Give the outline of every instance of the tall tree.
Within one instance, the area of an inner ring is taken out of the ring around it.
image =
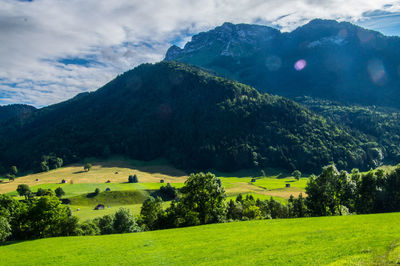
[[[181,190],[181,198],[179,203],[183,205],[188,209],[197,213],[201,224],[214,223],[223,221],[226,216],[226,205],[225,200],[226,196],[225,191],[221,184],[220,180],[212,173],[199,173],[197,174],[191,174],[186,181],[184,186]]]
[[[16,166],[15,166],[11,166],[10,169],[10,174],[15,176],[16,174],[17,176],[18,170]]]
[[[59,198],[60,198],[65,195],[65,191],[60,187],[58,187],[55,191],[56,196]]]
[[[299,170],[295,170],[292,172],[292,176],[295,177],[296,180],[299,180],[301,176],[301,172]]]
[[[28,185],[26,184],[22,184],[18,185],[18,186],[16,190],[20,196],[24,196],[25,198],[26,199],[27,199],[29,195],[31,192],[31,191]]]
[[[162,205],[162,200],[159,196],[155,199],[154,197],[149,197],[148,199],[144,201],[142,206],[140,215],[143,222],[144,223],[147,230],[151,230],[158,229],[156,224],[158,219],[159,219],[163,212]]]
[[[117,233],[126,233],[137,232],[141,231],[140,227],[138,226],[135,218],[128,209],[124,208],[120,208],[115,214],[113,224],[114,232]]]
[[[308,196],[306,200],[307,206],[313,216],[325,216],[329,215],[342,214],[342,208],[345,207],[351,209],[353,208],[353,196],[356,186],[355,182],[351,180],[347,172],[343,171],[339,172],[334,165],[330,165],[323,168],[322,172],[318,177],[312,176],[310,178],[306,188],[306,192]]]
[[[5,241],[11,234],[11,227],[8,221],[5,217],[1,217],[0,215],[0,243]]]
[[[88,163],[87,162],[84,166],[84,170],[86,171],[90,171],[92,167],[92,164]]]

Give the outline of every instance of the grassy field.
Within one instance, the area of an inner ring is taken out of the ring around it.
[[[83,183],[79,184],[43,184],[30,187],[32,191],[35,192],[39,189],[37,188],[50,189],[54,190],[59,187],[60,187],[64,190],[66,194],[63,198],[67,198],[87,193],[95,192],[94,191],[97,187],[101,191],[105,191],[107,187],[112,191],[119,191],[142,190],[156,190],[166,184],[156,183],[134,183],[136,184],[130,183]],[[181,188],[183,185],[183,183],[171,183],[172,187]],[[7,194],[11,195],[17,195],[16,191],[11,192]]]
[[[148,162],[135,161],[121,158],[114,158],[112,159],[103,161],[99,160],[92,162],[93,166],[89,172],[83,171],[83,165],[79,164],[67,166],[47,172],[32,174],[17,178],[12,182],[4,182],[0,184],[0,193],[6,193],[14,191],[19,184],[26,184],[30,186],[35,186],[45,184],[60,184],[63,179],[70,183],[76,184],[85,183],[105,183],[109,180],[113,183],[124,183],[128,181],[128,175],[137,174],[140,183],[160,183],[160,179],[164,179],[166,183],[183,183],[187,177],[186,173],[171,166],[165,160],[156,160]]]
[[[10,243],[0,246],[0,253],[6,255],[1,258],[2,265],[45,264],[80,265],[190,265],[194,264],[207,265],[363,265],[371,264],[386,265],[400,263],[400,213],[386,214],[361,215],[334,217],[270,220],[230,223],[129,234],[101,236],[53,238],[15,243]]]
[[[43,173],[31,174],[16,178],[14,182],[3,181],[0,185],[0,193],[6,193],[13,196],[17,196],[16,188],[20,184],[28,184],[34,193],[40,188],[54,190],[61,186],[66,193],[63,198],[71,199],[71,208],[74,214],[84,219],[94,218],[100,216],[104,213],[114,212],[121,206],[127,206],[136,214],[140,208],[140,204],[149,194],[149,190],[157,190],[164,184],[160,183],[161,179],[177,188],[181,188],[187,178],[187,173],[173,167],[166,160],[156,160],[147,162],[137,161],[117,157],[107,160],[88,160],[94,165],[89,172],[83,171],[83,164],[68,165],[58,169]],[[299,193],[304,191],[308,178],[302,178],[298,182],[286,172],[268,168],[264,170],[267,176],[263,178],[256,177],[256,182],[251,182],[252,177],[256,176],[260,170],[244,170],[229,174],[218,172],[214,173],[221,178],[222,183],[226,190],[228,198],[234,199],[239,194],[250,194],[263,200],[271,197],[284,203],[293,194],[296,198]],[[104,192],[108,187],[111,191],[106,198],[103,193],[95,197],[90,198],[86,196],[97,188]],[[133,184],[127,183],[129,175],[138,175],[139,183]],[[98,204],[103,204],[109,208],[101,212],[92,210]],[[60,184],[63,179],[67,180],[67,184]],[[136,199],[139,194],[143,196],[140,200]],[[286,184],[290,184],[290,188],[286,188]],[[110,183],[106,183],[109,179]]]
[[[99,204],[116,205],[123,205],[140,204],[144,202],[150,195],[148,191],[144,190],[131,190],[127,191],[108,191],[100,192],[97,196],[93,193],[79,195],[79,196],[70,197],[69,199],[71,205],[90,206],[95,206]]]

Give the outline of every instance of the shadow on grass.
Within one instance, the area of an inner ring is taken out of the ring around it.
[[[75,174],[86,173],[87,171],[82,170],[80,171],[73,172],[73,174]]]
[[[107,159],[90,158],[86,158],[82,163],[91,163],[95,166],[100,166],[103,168],[115,168],[113,167],[122,168],[126,168],[135,169],[152,174],[157,173],[164,175],[167,175],[173,177],[179,177],[183,175],[187,175],[186,171],[179,169],[175,168],[169,161],[164,158],[159,158],[151,160],[146,161],[142,161],[130,159],[122,156],[114,156]]]
[[[20,243],[22,242],[31,241],[33,240],[24,240],[26,241],[20,240],[21,241],[12,240],[14,241],[9,241],[1,243],[0,241],[0,247],[3,246],[7,246]]]
[[[93,193],[89,193],[85,196],[88,198],[93,198],[97,196],[98,194],[99,193],[91,192]]]
[[[289,177],[291,177],[290,173],[283,169],[267,168],[254,168],[250,169],[245,169],[237,171],[231,172],[222,172],[214,170],[209,170],[209,172],[213,172],[216,176],[221,177],[230,177],[247,178],[251,177],[252,178],[262,179],[263,178],[274,178],[281,179]],[[265,174],[265,176],[261,176],[261,170],[263,170]]]

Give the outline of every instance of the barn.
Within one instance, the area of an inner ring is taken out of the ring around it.
[[[103,204],[99,204],[93,209],[96,210],[104,210],[105,206]]]

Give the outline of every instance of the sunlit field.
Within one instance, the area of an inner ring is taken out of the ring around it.
[[[8,254],[2,257],[2,265],[19,265],[28,263],[32,265],[45,264],[84,265],[110,264],[127,265],[152,265],[156,264],[175,265],[189,265],[193,264],[208,265],[233,265],[239,262],[243,265],[360,265],[388,265],[400,262],[400,228],[398,224],[400,220],[400,213],[383,214],[293,219],[268,220],[219,224],[129,234],[77,237],[61,237],[29,241],[17,243],[10,243],[0,247],[0,254]]]
[[[36,192],[39,188],[56,190],[60,186],[66,194],[61,198],[68,200],[72,213],[83,220],[89,219],[113,213],[121,207],[129,208],[135,215],[140,213],[141,203],[155,191],[167,183],[179,189],[184,185],[187,175],[184,171],[174,168],[166,160],[158,160],[147,162],[130,160],[122,158],[114,158],[109,160],[89,160],[94,165],[90,171],[83,171],[83,165],[71,165],[47,172],[34,174],[18,177],[13,182],[3,181],[0,185],[0,193],[5,193],[17,197],[16,187],[20,184],[28,184],[32,192]],[[263,200],[273,198],[285,204],[290,195],[297,197],[300,193],[304,193],[304,189],[308,179],[303,177],[298,181],[285,172],[274,169],[265,169],[266,177],[258,176],[259,170],[248,170],[231,173],[215,173],[220,177],[227,194],[228,200],[236,198],[238,194],[251,195],[257,199]],[[138,176],[139,183],[128,183],[128,176],[134,174]],[[97,204],[105,204],[105,210],[93,210]],[[100,194],[94,197],[90,196],[96,188],[100,189]],[[64,178],[68,183],[60,183]],[[164,183],[159,182],[164,179]],[[290,187],[285,186],[290,183]],[[106,193],[106,189],[111,190]]]

